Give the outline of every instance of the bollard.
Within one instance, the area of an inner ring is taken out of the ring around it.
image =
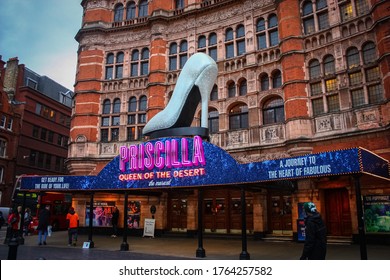
[[[17,254],[18,244],[19,246],[17,238],[13,237],[12,237],[9,242],[8,244],[9,248],[8,255],[8,260],[16,260],[17,258]]]

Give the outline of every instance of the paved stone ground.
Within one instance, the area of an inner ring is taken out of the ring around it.
[[[93,235],[94,248],[88,249],[82,249],[83,242],[88,240],[88,235],[79,235],[79,242],[76,247],[67,247],[67,231],[59,231],[48,237],[46,246],[37,246],[37,235],[25,236],[25,245],[19,245],[17,251],[17,260],[35,260],[39,259],[56,260],[138,260],[184,259],[238,260],[242,251],[242,244],[239,238],[232,239],[207,237],[203,241],[206,258],[196,258],[196,251],[198,247],[198,240],[194,238],[178,237],[160,237],[156,238],[128,236],[127,240],[129,251],[120,251],[121,245],[123,241],[121,237],[113,238],[109,236]],[[251,260],[298,260],[303,247],[303,243],[287,242],[270,242],[248,239],[247,250]],[[360,246],[355,244],[328,244],[327,260],[360,260]],[[390,245],[372,245],[368,244],[367,249],[368,260],[390,260]],[[0,232],[0,259],[5,261],[8,257],[9,246],[3,244],[5,233],[4,227]]]

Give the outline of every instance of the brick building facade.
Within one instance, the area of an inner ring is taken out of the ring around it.
[[[75,105],[72,117],[69,152],[67,164],[72,175],[96,174],[117,155],[120,146],[143,141],[142,129],[147,121],[167,105],[179,74],[188,57],[197,52],[206,52],[217,62],[219,72],[216,84],[210,96],[209,111],[209,125],[212,143],[224,149],[241,163],[286,157],[361,146],[389,160],[390,87],[389,2],[378,0],[318,0],[314,1],[277,0],[234,1],[230,0],[134,1],[82,0],[84,11],[82,25],[76,37],[79,44],[75,91]],[[253,233],[291,236],[298,231],[295,222],[299,214],[298,203],[310,200],[316,202],[326,221],[330,235],[349,237],[357,233],[355,194],[352,177],[324,178],[299,180],[294,188],[287,188],[276,185],[260,185],[248,192],[248,227]],[[132,199],[141,201],[142,212],[148,215],[150,205],[157,202],[156,222],[159,229],[190,231],[196,229],[197,190],[165,191],[159,196],[136,195]],[[240,229],[239,190],[221,187],[208,189],[204,195],[204,221],[206,231],[232,233]],[[362,184],[363,195],[390,196],[389,183],[372,181]],[[105,194],[97,195],[97,200],[122,201],[121,194]],[[200,126],[200,108],[198,108],[192,125]],[[83,205],[85,198],[75,196],[75,201]],[[222,209],[217,214],[213,209]]]
[[[20,175],[27,174],[41,175],[46,174],[64,174],[68,173],[64,163],[67,156],[67,148],[69,136],[72,99],[71,91],[46,76],[42,76],[32,71],[23,64],[19,64],[18,58],[11,58],[6,62],[2,60],[0,55],[0,70],[1,74],[0,85],[1,96],[0,103],[0,178],[1,206],[12,207],[12,200],[17,179]]]

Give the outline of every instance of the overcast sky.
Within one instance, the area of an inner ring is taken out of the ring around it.
[[[19,64],[25,64],[25,66],[40,75],[45,75],[56,81],[62,85],[72,90],[75,80],[78,43],[74,38],[81,26],[83,8],[80,4],[82,0],[0,0],[0,8],[1,12],[0,21],[0,53],[2,60],[7,62],[10,57],[19,57]]]

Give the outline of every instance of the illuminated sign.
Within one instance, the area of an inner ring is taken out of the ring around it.
[[[169,170],[173,168],[178,169],[205,166],[206,162],[202,138],[196,135],[190,145],[188,138],[159,140],[154,142],[148,142],[137,145],[124,146],[120,147],[119,170],[123,173],[129,170],[133,173],[119,174],[118,179],[121,181],[141,180],[160,179],[168,179],[174,177],[182,177],[200,176],[205,175],[205,168],[198,168],[179,170]],[[142,172],[134,173],[138,171]]]

